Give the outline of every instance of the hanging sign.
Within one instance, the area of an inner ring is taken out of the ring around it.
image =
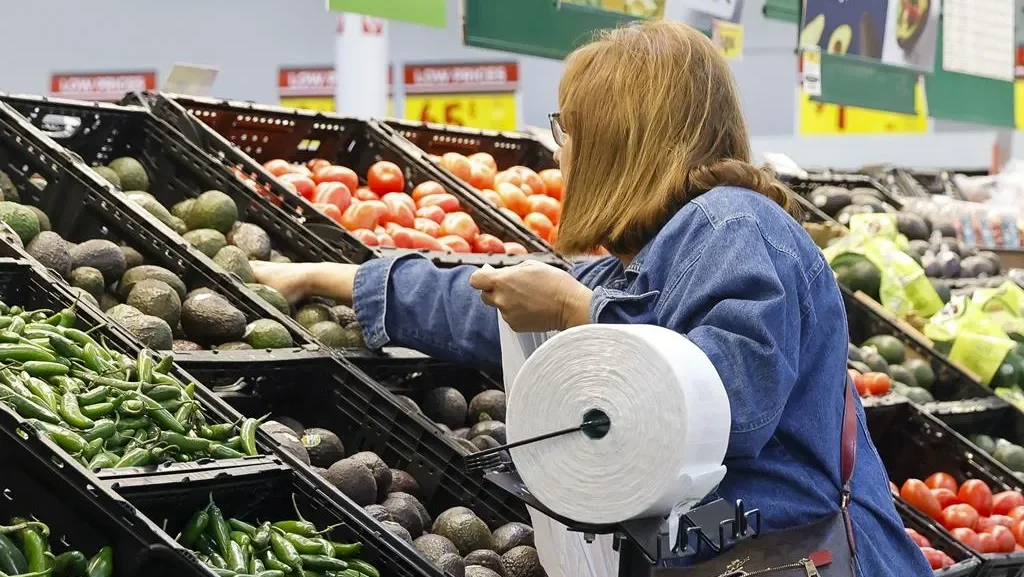
[[[495,130],[515,130],[517,126],[517,112],[518,64],[514,62],[485,63],[474,63],[426,65],[406,65],[404,69],[405,101],[405,119]]]
[[[125,94],[130,92],[155,90],[157,85],[157,72],[153,70],[143,71],[77,73],[55,73],[51,75],[50,92],[52,96],[71,99],[94,101],[115,102],[120,101]]]
[[[442,28],[446,27],[446,16],[447,0],[327,0],[327,9],[331,11],[353,13],[379,17],[385,19]]]
[[[719,20],[714,20],[712,26],[712,42],[727,60],[741,60],[743,49],[744,30],[742,24],[735,23]]]
[[[278,89],[279,103],[283,106],[329,112],[335,111],[335,92],[336,75],[332,66],[290,66],[278,68]],[[391,88],[393,84],[393,69],[389,66],[389,92],[388,115],[393,115],[393,98],[391,94]]]
[[[664,14],[666,0],[562,0],[563,4],[571,4],[626,14],[638,17],[656,19],[661,18]]]
[[[813,100],[805,90],[798,90],[798,134],[803,136],[816,135],[924,133],[928,130],[927,107],[923,82],[918,82],[915,98],[917,112],[913,114],[905,114],[827,103]]]
[[[802,86],[803,90],[807,95],[816,97],[821,96],[822,92],[821,81],[821,50],[816,46],[806,46],[801,49],[800,72]]]

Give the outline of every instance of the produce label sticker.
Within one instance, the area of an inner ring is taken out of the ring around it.
[[[735,23],[719,20],[714,20],[712,28],[712,42],[723,56],[727,60],[737,61],[741,60],[743,51],[744,30],[742,24]]]
[[[1006,356],[1014,347],[1014,341],[1010,340],[967,332],[958,335],[953,344],[949,356],[950,360],[962,365],[981,378],[984,385],[990,383]]]
[[[821,51],[819,47],[815,46],[806,46],[801,48],[801,81],[804,92],[808,95],[814,97],[819,97],[822,95],[821,72]]]

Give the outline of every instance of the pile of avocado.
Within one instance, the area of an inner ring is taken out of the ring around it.
[[[493,530],[468,507],[455,507],[442,512],[433,519],[422,501],[424,495],[418,482],[406,471],[388,466],[376,453],[365,451],[346,456],[344,444],[334,432],[321,428],[306,428],[295,419],[280,416],[260,426],[287,450],[301,460],[311,465],[316,472],[364,509],[386,529],[415,546],[418,551],[435,566],[454,575],[473,577],[543,577],[545,573],[541,567],[534,547],[533,530],[529,525],[515,522],[503,525]]]
[[[865,340],[859,348],[850,343],[848,353],[849,365],[862,373],[873,372],[886,373],[892,380],[892,391],[916,403],[923,404],[935,401],[930,391],[935,383],[935,375],[931,366],[926,360],[918,358],[908,358],[904,344],[898,339],[890,335],[877,335]]]
[[[980,449],[988,453],[997,461],[1015,473],[1018,478],[1024,479],[1024,448],[1005,439],[1001,438],[994,438],[990,436],[982,434],[968,435],[968,439]]]
[[[486,390],[476,395],[467,403],[464,395],[457,389],[450,387],[435,387],[419,395],[418,402],[405,395],[396,395],[397,399],[411,410],[422,414],[431,420],[459,445],[470,452],[474,452],[499,446],[506,443],[505,419],[506,405],[505,392],[496,389]]]
[[[293,318],[304,327],[323,345],[333,348],[361,348],[365,346],[361,328],[352,309],[346,306],[337,304],[329,299],[316,297],[297,307]],[[287,303],[282,299],[276,302],[269,299],[258,290],[253,289],[285,314],[291,314]]]
[[[858,187],[850,189],[832,185],[828,185],[815,188],[809,195],[809,200],[823,212],[845,226],[849,225],[852,216],[856,214],[877,213],[896,213],[897,209],[887,202],[885,198],[878,190],[868,187]],[[927,238],[930,232],[926,222],[915,223],[911,226],[920,225],[925,232],[923,238]]]
[[[928,277],[935,279],[978,278],[990,278],[1000,274],[1001,264],[998,255],[989,251],[980,251],[975,247],[969,246],[955,238],[949,237],[941,238],[937,237],[930,240],[918,239],[910,240],[906,252],[920,264]],[[1003,280],[993,279],[993,286],[998,286]]]

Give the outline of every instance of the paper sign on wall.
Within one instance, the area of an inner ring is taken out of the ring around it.
[[[157,73],[154,69],[145,71],[98,72],[88,73],[55,73],[51,75],[50,93],[54,96],[65,98],[82,100],[114,102],[121,100],[126,93],[140,91],[151,91],[156,89],[157,81]]]
[[[822,92],[821,79],[821,50],[816,46],[806,46],[801,49],[801,82],[804,92],[810,96],[821,96]]]
[[[517,110],[518,64],[514,62],[484,63],[425,65],[407,65],[404,70],[405,98],[405,119],[428,122],[450,124],[492,130],[515,130],[517,126]]]
[[[744,29],[741,24],[718,20],[714,20],[712,27],[712,42],[719,50],[722,55],[728,60],[741,60],[743,51]]]
[[[292,66],[290,67],[280,67],[278,73],[278,87],[279,103],[284,106],[330,112],[335,111],[335,88],[336,76],[333,66]],[[389,66],[389,89],[388,116],[394,115],[393,97],[391,95],[391,88],[393,84],[393,68]]]

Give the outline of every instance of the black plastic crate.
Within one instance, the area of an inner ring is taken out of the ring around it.
[[[514,166],[525,166],[537,172],[545,169],[558,168],[551,150],[547,149],[539,140],[527,134],[515,132],[502,132],[389,118],[384,121],[385,126],[400,135],[423,151],[430,155],[439,156],[449,152],[456,152],[467,156],[479,152],[491,154],[500,170]]]
[[[421,158],[422,153],[410,143],[385,131],[379,122],[326,113],[233,101],[145,92],[128,97],[128,101],[148,105],[154,114],[175,127],[181,134],[215,156],[229,169],[237,168],[256,183],[264,195],[289,212],[295,220],[339,249],[348,262],[362,262],[375,254],[388,255],[396,251],[379,247],[372,251],[357,241],[346,230],[318,212],[302,197],[289,191],[262,167],[262,163],[277,158],[299,163],[321,157],[354,170],[364,183],[368,167],[380,160],[392,161],[403,169],[407,192],[417,184],[429,180],[437,182],[459,199],[463,209],[474,218],[481,230],[505,241],[518,242],[531,252],[534,259],[564,268],[568,264],[531,232],[510,220],[458,179]],[[503,265],[502,255],[473,255],[469,261],[458,260],[464,255],[448,255],[434,260],[442,264],[484,261],[496,266]]]
[[[786,176],[780,175],[780,179],[801,196],[805,197],[821,186],[836,186],[848,189],[861,188],[867,188],[874,189],[888,203],[898,210],[903,207],[902,202],[898,199],[884,186],[874,178],[864,174],[821,173],[817,174],[811,174],[806,177]]]
[[[916,531],[928,540],[933,548],[947,554],[955,561],[955,565],[934,572],[937,577],[965,577],[973,575],[978,569],[982,561],[978,556],[953,538],[950,534],[942,529],[932,521],[922,515],[901,499],[895,498],[894,503],[902,521],[905,527]]]
[[[386,356],[372,353],[346,355],[347,359],[377,382],[383,385],[393,393],[409,396],[418,402],[423,393],[437,387],[451,387],[456,389],[469,401],[477,394],[489,389],[503,389],[501,373],[491,374],[473,369],[460,364],[443,361],[424,356],[414,351],[401,350],[386,351]]]
[[[479,476],[464,470],[464,452],[436,426],[422,415],[399,402],[381,387],[363,375],[348,371],[335,360],[325,359],[289,363],[257,362],[189,363],[184,359],[187,370],[213,387],[227,387],[219,393],[224,401],[245,415],[273,414],[294,417],[306,427],[324,427],[339,435],[348,455],[363,450],[374,451],[392,468],[404,469],[417,480],[429,511],[433,516],[453,506],[468,506],[493,528],[512,521],[529,522],[529,517],[522,503]]]

